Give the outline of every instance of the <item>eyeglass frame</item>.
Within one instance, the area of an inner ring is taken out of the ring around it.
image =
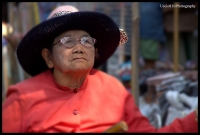
[[[80,39],[75,39],[76,44],[77,42],[78,40],[80,44],[85,47],[90,48],[90,47],[88,47],[82,44],[81,42],[83,38],[92,38],[94,41],[94,43],[91,47],[94,46],[94,45],[97,41],[95,38],[89,37],[83,37]],[[71,38],[68,36],[66,37],[64,37],[60,39],[55,43],[52,45],[52,47],[59,43],[60,42],[61,42],[63,46],[65,44],[63,42],[65,41],[61,41],[65,38]],[[75,43],[72,47],[68,47],[68,48],[72,48],[76,45]]]

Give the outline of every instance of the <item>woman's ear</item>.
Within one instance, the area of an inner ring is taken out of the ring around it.
[[[42,52],[42,56],[46,63],[49,68],[53,68],[53,64],[51,55],[50,51],[46,48],[42,49],[42,50],[41,54]]]

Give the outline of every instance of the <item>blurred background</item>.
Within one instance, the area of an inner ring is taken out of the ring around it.
[[[143,115],[147,117],[155,128],[161,127],[170,123],[177,117],[183,117],[187,114],[195,109],[198,105],[198,2],[177,2],[173,3],[167,2],[3,2],[2,5],[2,102],[4,101],[7,90],[9,86],[31,77],[26,74],[18,62],[15,52],[18,44],[25,34],[33,27],[39,23],[46,20],[51,11],[57,6],[65,4],[75,6],[81,11],[94,11],[104,13],[111,17],[121,29],[125,30],[128,36],[128,42],[118,47],[114,54],[99,69],[118,78],[135,98],[136,103],[140,109]]]

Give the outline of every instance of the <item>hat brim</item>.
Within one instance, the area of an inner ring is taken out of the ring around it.
[[[19,44],[16,52],[20,64],[25,71],[32,76],[34,76],[48,69],[48,68],[41,54],[43,48],[51,46],[55,37],[64,32],[69,30],[78,29],[86,31],[94,38],[98,41],[95,44],[95,46],[98,50],[100,58],[96,60],[93,67],[97,68],[105,62],[115,51],[118,46],[120,39],[120,32],[118,27],[116,23],[108,16],[102,13],[94,12],[86,11],[88,12],[76,12],[53,18],[45,21],[37,25],[30,30],[24,37]]]

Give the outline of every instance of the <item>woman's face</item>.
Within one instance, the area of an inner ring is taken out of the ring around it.
[[[54,40],[54,44],[51,56],[52,60],[52,65],[53,63],[54,70],[61,70],[59,71],[64,72],[75,71],[73,72],[87,71],[91,69],[93,67],[94,63],[95,55],[95,51],[94,46],[88,47],[83,46],[80,42],[81,41],[74,42],[77,44],[71,48],[67,48],[66,46],[62,45],[62,43],[58,41],[64,37],[69,37],[73,40],[69,41],[71,42],[74,40],[80,39],[84,37],[90,37],[90,36],[86,31],[80,30],[72,30],[65,32],[56,37]],[[55,44],[56,42],[57,42],[59,43]]]

